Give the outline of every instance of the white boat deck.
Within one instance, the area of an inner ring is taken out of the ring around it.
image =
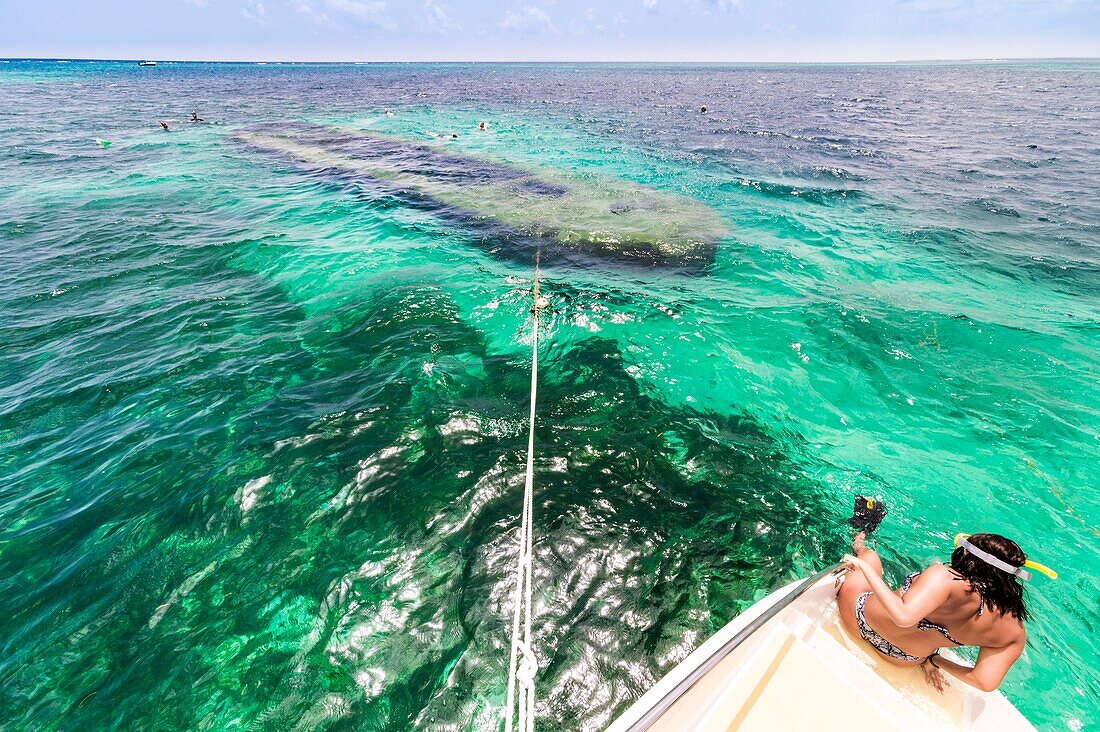
[[[837,618],[832,577],[828,575],[727,654],[655,720],[646,721],[647,712],[668,698],[671,691],[748,624],[771,608],[801,583],[793,583],[753,606],[695,651],[608,728],[608,732],[690,730],[744,732],[811,729],[862,732],[936,730],[1009,731],[1034,729],[1000,693],[982,693],[950,678],[942,694],[927,684],[919,667],[898,667],[883,660],[866,642],[850,637]]]

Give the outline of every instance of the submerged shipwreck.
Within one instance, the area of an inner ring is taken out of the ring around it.
[[[711,259],[717,240],[726,234],[725,224],[714,210],[688,198],[665,193],[634,183],[596,175],[571,175],[551,170],[530,170],[455,151],[443,142],[431,143],[375,133],[318,125],[290,124],[247,128],[236,133],[236,137],[249,146],[362,186],[367,193],[399,196],[410,204],[460,220],[474,230],[511,240],[522,239],[558,245],[570,250],[659,263],[672,264]]]

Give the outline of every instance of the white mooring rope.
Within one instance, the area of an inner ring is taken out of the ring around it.
[[[536,254],[532,315],[533,319],[533,337],[528,447],[525,486],[519,536],[509,669],[509,682],[506,705],[505,732],[512,732],[513,718],[518,717],[518,732],[534,732],[535,677],[537,662],[531,647],[532,555],[533,480],[534,474],[534,436],[537,389],[539,313],[549,303],[539,295],[539,253]],[[523,618],[521,636],[521,614]]]

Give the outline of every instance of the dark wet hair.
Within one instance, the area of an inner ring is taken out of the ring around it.
[[[1019,578],[989,564],[968,552],[964,547],[958,547],[952,554],[950,566],[963,579],[969,581],[973,589],[979,592],[988,606],[1001,613],[1010,615],[1022,621],[1030,619],[1023,599],[1024,589]],[[1027,557],[1015,542],[997,534],[981,533],[969,536],[967,540],[976,547],[1016,567],[1022,567]]]

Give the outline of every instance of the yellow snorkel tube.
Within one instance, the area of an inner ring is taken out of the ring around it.
[[[1019,567],[1015,567],[1000,559],[980,549],[967,541],[970,534],[960,533],[954,537],[954,546],[963,547],[970,553],[987,563],[1001,570],[1025,580],[1030,580],[1030,573]],[[1028,559],[1023,566],[1043,574],[1052,579],[1058,579],[1058,572],[1042,564]]]
[[[1054,570],[1042,564],[1031,560],[1026,560],[1024,566],[1026,567],[1042,573],[1051,579],[1058,579],[1058,573]]]

